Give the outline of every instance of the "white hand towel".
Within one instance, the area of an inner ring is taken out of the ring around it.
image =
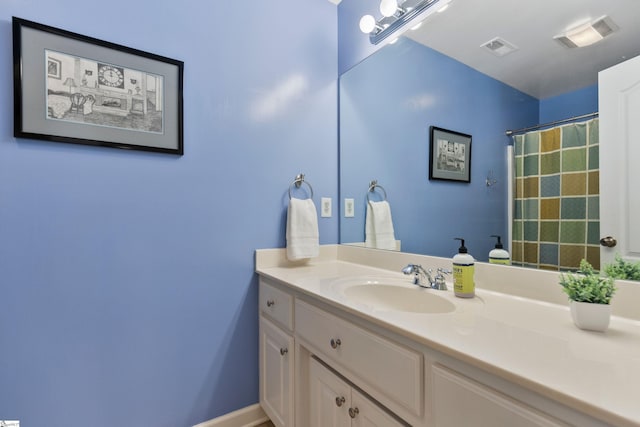
[[[315,205],[312,199],[301,199],[291,198],[289,204],[287,214],[286,239],[287,243],[287,258],[292,261],[297,260],[315,257],[319,255],[319,236],[317,214]]]
[[[374,248],[396,250],[396,243],[393,224],[391,215],[390,204],[386,201],[382,201],[376,202],[368,201],[365,222],[365,246]]]

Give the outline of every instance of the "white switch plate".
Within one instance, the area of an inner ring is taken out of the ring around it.
[[[344,201],[344,205],[345,209],[344,216],[347,217],[354,217],[355,213],[354,212],[354,199],[352,198],[345,198]]]
[[[321,200],[321,217],[331,217],[332,215],[332,199],[330,198],[322,197]]]

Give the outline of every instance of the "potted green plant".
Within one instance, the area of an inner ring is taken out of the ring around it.
[[[614,262],[604,266],[604,271],[606,275],[615,279],[629,280],[640,281],[640,263],[633,263],[625,260],[618,254],[616,254]]]
[[[585,330],[604,331],[608,328],[611,314],[611,309],[610,302],[612,297],[616,290],[614,278],[601,276],[597,271],[593,269],[592,265],[583,259],[580,264],[580,270],[575,274],[571,273],[561,274],[560,284],[570,300],[570,308],[573,320],[577,327]]]

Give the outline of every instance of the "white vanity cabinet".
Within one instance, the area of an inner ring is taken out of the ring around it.
[[[424,342],[417,341],[370,318],[359,316],[357,312],[328,302],[324,298],[266,277],[260,277],[260,404],[277,427],[386,426],[441,427],[556,427],[565,426],[602,427],[610,425],[577,410],[563,405],[554,399],[524,387],[515,379],[476,366],[462,355],[451,355]]]
[[[292,333],[293,325],[292,312],[293,308],[292,303],[293,299],[291,295],[265,283],[261,279],[259,294],[260,319],[259,328],[260,392],[260,403],[265,412],[277,427],[288,427],[294,425],[294,360],[295,352],[294,339]]]
[[[508,396],[469,378],[440,364],[433,364],[432,369],[432,392],[433,424],[437,427],[456,427],[463,426],[486,427],[507,426],[530,427],[553,427],[568,426]]]
[[[397,420],[383,409],[314,358],[311,359],[309,370],[310,420],[309,427],[401,427],[406,425]]]

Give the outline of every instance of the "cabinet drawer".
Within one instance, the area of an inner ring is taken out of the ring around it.
[[[527,405],[460,374],[442,365],[434,364],[432,368],[433,376],[433,397],[432,401],[435,427],[454,427],[470,425],[477,427],[510,426],[529,427],[567,427],[567,425]]]
[[[300,300],[295,301],[295,318],[297,335],[309,342],[327,358],[327,362],[332,362],[338,370],[340,365],[359,377],[357,382],[364,383],[371,395],[382,402],[390,401],[417,416],[421,416],[423,405],[423,368],[421,354],[381,337]]]
[[[259,303],[260,311],[291,331],[293,328],[293,297],[289,294],[267,283],[266,279],[260,279],[259,294]]]

